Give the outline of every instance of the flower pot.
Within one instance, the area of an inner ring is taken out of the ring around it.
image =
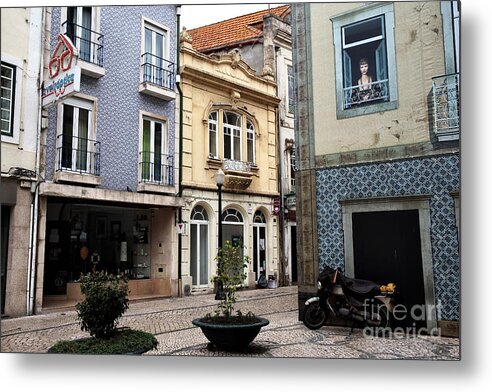
[[[263,318],[257,317],[257,322],[244,324],[216,323],[211,322],[205,318],[194,319],[192,323],[196,326],[200,327],[207,339],[214,345],[225,350],[243,350],[256,338],[262,327],[263,327],[269,324],[269,320]]]

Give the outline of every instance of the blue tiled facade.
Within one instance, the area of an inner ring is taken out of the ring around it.
[[[172,5],[157,5],[155,6],[117,6],[101,7],[100,22],[100,33],[104,35],[104,67],[106,74],[98,79],[82,75],[81,86],[81,93],[96,97],[97,101],[96,139],[101,143],[101,188],[124,190],[128,187],[135,191],[138,181],[139,137],[139,109],[167,117],[169,154],[174,156],[175,112],[175,100],[167,101],[139,93],[141,44],[142,38],[141,20],[142,16],[167,27],[169,31],[169,61],[176,63],[176,8]],[[47,137],[46,180],[52,180],[54,175],[56,154],[56,129],[57,125],[56,108],[49,108],[49,127]],[[55,45],[57,36],[61,27],[61,8],[53,8],[52,23],[51,48]]]
[[[435,292],[436,298],[442,306],[440,318],[444,320],[459,320],[460,288],[460,269],[459,246],[454,200],[452,194],[460,190],[459,156],[455,154],[396,161],[356,165],[352,166],[319,169],[316,173],[318,246],[320,270],[329,265],[344,266],[344,241],[341,200],[382,197],[406,196],[430,194],[431,239]]]

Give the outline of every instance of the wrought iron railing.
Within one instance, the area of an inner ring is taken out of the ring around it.
[[[72,42],[79,50],[79,59],[88,62],[95,64],[102,67],[103,65],[103,35],[92,30],[67,20],[61,25],[65,27],[66,35],[70,38]]]
[[[353,86],[344,88],[344,107],[345,109],[359,105],[373,102],[378,101],[387,101],[389,98],[389,82],[388,78],[383,80],[377,81],[362,85]]]
[[[223,169],[225,172],[230,171],[243,172],[247,172],[247,173],[251,172],[251,168],[250,164],[246,162],[227,159],[224,159],[223,165]]]
[[[447,135],[454,139],[459,133],[460,122],[459,77],[459,73],[445,75],[433,78],[432,82],[433,86],[433,92],[434,124],[436,135]]]
[[[170,90],[174,90],[175,84],[175,64],[165,59],[147,52],[141,56],[142,58],[143,82],[153,84]]]
[[[56,146],[57,152],[57,162],[56,171],[63,171],[74,172],[82,174],[100,175],[100,142],[85,138],[71,136],[67,137],[62,134],[57,136]]]
[[[147,183],[151,183],[161,185],[174,185],[174,160],[172,155],[164,154],[158,154],[148,151],[141,151],[139,161],[140,182]]]

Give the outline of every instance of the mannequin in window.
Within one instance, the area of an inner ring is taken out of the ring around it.
[[[360,78],[358,79],[359,93],[359,101],[365,101],[369,100],[372,96],[372,88],[371,84],[373,81],[372,77],[369,73],[369,66],[367,58],[361,58],[359,62],[359,66],[361,74]]]

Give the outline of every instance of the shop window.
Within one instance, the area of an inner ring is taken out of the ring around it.
[[[332,18],[336,59],[337,95],[337,116],[342,118],[372,113],[396,108],[396,70],[393,29],[394,23],[393,4],[382,5],[376,4]]]

